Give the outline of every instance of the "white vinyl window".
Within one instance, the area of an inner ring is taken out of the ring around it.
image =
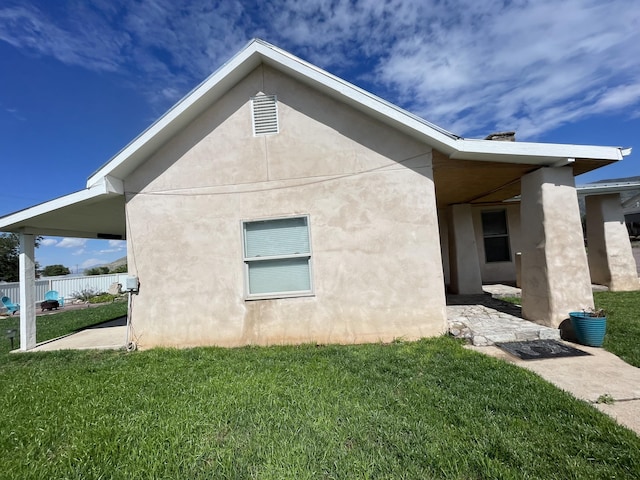
[[[308,295],[312,294],[311,253],[308,216],[243,222],[244,260],[245,265],[247,298],[269,298]]]

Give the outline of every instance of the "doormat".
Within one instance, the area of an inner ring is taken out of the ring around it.
[[[523,360],[533,360],[553,358],[581,356],[589,356],[591,354],[557,341],[548,339],[549,340],[540,340],[498,343],[494,344],[501,349]]]

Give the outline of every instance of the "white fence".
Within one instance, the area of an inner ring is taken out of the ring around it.
[[[74,293],[89,289],[98,292],[106,292],[113,283],[119,283],[124,286],[126,282],[127,274],[122,272],[121,274],[112,274],[89,276],[64,276],[50,277],[36,280],[36,298],[37,302],[42,301],[46,292],[50,290],[54,290],[58,292],[60,296],[66,299],[72,299]],[[0,283],[0,295],[9,297],[15,304],[20,302],[19,283]]]

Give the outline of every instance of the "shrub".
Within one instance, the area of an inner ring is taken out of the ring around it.
[[[85,270],[85,275],[90,276],[95,275],[99,275],[108,274],[109,272],[109,268],[104,266],[100,266],[102,267],[95,267]]]
[[[118,296],[107,293],[100,293],[88,299],[88,302],[92,304],[101,303],[113,302],[115,300],[114,299]]]
[[[83,301],[88,301],[92,298],[97,296],[99,293],[98,291],[91,288],[86,288],[78,292],[74,292],[71,294],[72,298]]]

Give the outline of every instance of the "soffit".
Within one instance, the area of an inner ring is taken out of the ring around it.
[[[523,175],[534,171],[542,167],[536,164],[495,162],[489,161],[463,160],[452,158],[434,149],[433,154],[433,171],[436,194],[437,207],[443,207],[454,204],[476,204],[499,203],[519,195],[521,190],[520,180]],[[609,161],[586,159],[577,159],[571,164],[574,176],[579,175],[613,162]]]
[[[104,194],[80,200],[64,205],[59,208],[46,208],[56,200],[25,210],[25,215],[21,218],[20,211],[0,220],[3,231],[42,235],[87,238],[126,238],[125,196],[116,194]],[[32,211],[34,215],[29,215]],[[76,195],[72,194],[67,197]]]

